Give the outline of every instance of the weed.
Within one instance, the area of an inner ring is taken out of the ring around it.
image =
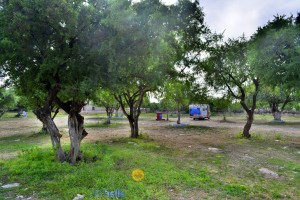
[[[224,186],[224,190],[225,190],[227,194],[234,196],[240,196],[244,195],[248,193],[247,187],[243,185],[233,184],[228,184],[230,185],[226,185]]]
[[[253,140],[260,141],[264,140],[264,138],[262,134],[256,133],[252,133],[251,136],[252,141]],[[242,132],[239,132],[235,134],[235,137],[239,139],[246,139],[243,134]]]
[[[282,140],[282,138],[281,134],[277,133],[276,135],[275,133],[274,139],[277,140]]]
[[[272,197],[276,199],[281,199],[285,197],[285,196],[277,192],[273,192]]]
[[[240,139],[244,138],[244,137],[242,132],[237,132],[235,135],[235,137]]]
[[[265,139],[263,135],[258,133],[252,133],[251,135],[251,139],[254,140],[259,141],[263,141]]]

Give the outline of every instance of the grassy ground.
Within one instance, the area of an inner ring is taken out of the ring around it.
[[[0,120],[0,126],[12,121],[15,127],[25,131],[21,134],[4,134],[0,139],[0,185],[17,182],[21,184],[20,187],[9,189],[0,188],[0,199],[14,199],[19,195],[36,199],[72,199],[78,194],[84,194],[86,199],[111,199],[108,192],[120,195],[120,199],[239,199],[300,199],[300,134],[290,137],[283,132],[273,133],[258,129],[250,140],[242,139],[236,126],[244,118],[240,116],[231,116],[230,120],[235,123],[225,123],[234,127],[209,127],[209,121],[197,121],[185,127],[172,127],[166,122],[155,122],[155,114],[142,118],[141,125],[142,137],[138,139],[130,139],[126,137],[129,131],[127,124],[119,120],[112,120],[112,125],[104,125],[105,119],[88,120],[89,116],[86,115],[87,129],[90,134],[83,143],[82,150],[86,160],[75,166],[71,166],[67,163],[57,163],[53,159],[49,136],[23,130],[20,119],[7,118]],[[279,174],[279,179],[266,179],[258,172],[261,167],[267,168]],[[134,169],[140,169],[144,171],[146,177],[138,183],[130,176]],[[63,147],[67,152],[69,145],[67,135],[63,130]],[[219,148],[217,152],[208,151],[209,147]],[[211,119],[217,121],[223,116],[216,116]],[[297,119],[288,118],[292,122],[297,124]],[[263,118],[265,124],[271,123],[268,119]],[[33,119],[29,118],[27,123],[34,123]],[[58,120],[65,120],[64,116],[59,116]],[[61,122],[61,130],[66,126]],[[296,124],[283,125],[289,127]]]

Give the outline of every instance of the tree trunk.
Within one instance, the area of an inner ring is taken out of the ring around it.
[[[47,127],[43,122],[43,128],[42,126],[41,133],[44,134],[48,134]]]
[[[0,118],[4,115],[5,111],[0,109]]]
[[[135,94],[131,94],[129,90],[121,95],[114,95],[115,98],[118,102],[123,112],[126,116],[129,122],[131,130],[131,138],[138,138],[139,134],[139,131],[138,120],[141,113],[141,112],[140,108],[143,101],[143,98],[147,91],[148,90],[142,88],[142,87],[137,91],[133,93]],[[124,101],[126,102],[129,107],[129,113],[126,111]]]
[[[128,118],[131,130],[131,136],[129,137],[134,138],[138,138],[139,134],[138,120],[137,116],[136,118],[132,117],[130,117]]]
[[[82,155],[80,151],[80,148],[81,140],[88,135],[84,128],[84,117],[79,114],[84,106],[85,106],[85,102],[79,101],[69,101],[64,103],[58,98],[54,99],[58,105],[67,113],[68,113],[68,123],[70,142],[70,150],[68,159],[71,164],[75,164],[76,162],[81,160],[83,156]]]
[[[254,119],[254,111],[249,111],[251,112],[247,112],[247,121],[244,127],[243,132],[243,136],[247,138],[250,138],[251,137],[250,132],[251,127]]]
[[[169,114],[169,111],[167,109],[167,121],[169,121],[169,116],[168,118]]]
[[[61,161],[61,162],[65,161],[66,157],[61,147],[60,140],[60,139],[62,136],[59,132],[59,131],[51,116],[50,109],[48,113],[46,108],[41,108],[34,111],[34,112],[39,120],[46,126],[47,131],[51,137],[52,145],[54,152],[55,160]]]
[[[119,117],[118,112],[119,109],[116,109],[116,112],[115,117]]]
[[[281,111],[276,111],[273,113],[274,119],[275,121],[282,122],[281,115]]]
[[[70,141],[71,144],[69,156],[70,162],[72,164],[74,164],[82,159],[82,155],[80,151],[80,147],[81,141],[87,134],[87,133],[84,128],[83,123],[84,125],[84,117],[83,117],[78,113],[74,112],[70,112],[68,118],[68,122]]]
[[[109,115],[107,119],[107,124],[111,124],[111,116]]]
[[[104,108],[106,109],[107,119],[107,124],[110,124],[110,111],[108,107]]]
[[[279,106],[278,103],[272,102],[270,104],[271,111],[274,119],[274,121],[279,121],[279,122],[283,121],[281,119],[281,110],[282,110],[284,109],[279,110]],[[285,108],[283,107],[287,104],[286,103],[281,107]]]
[[[180,116],[181,118],[180,108],[178,106],[178,112],[177,116],[178,114],[177,124],[180,124]]]
[[[139,137],[139,128],[138,121],[138,117],[136,117],[134,121],[134,132],[133,130],[134,134],[133,137],[135,138]]]
[[[245,111],[246,111],[247,115],[247,121],[244,127],[243,132],[243,136],[246,138],[250,138],[251,136],[250,131],[254,118],[254,112],[256,108],[257,97],[259,89],[259,80],[254,78],[255,79],[252,79],[255,86],[255,91],[253,94],[252,98],[252,102],[251,109],[249,109],[245,102],[246,96],[246,94],[244,90],[241,86],[239,87],[241,94],[240,99],[241,99],[240,103]]]

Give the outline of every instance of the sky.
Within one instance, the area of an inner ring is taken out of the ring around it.
[[[258,27],[266,25],[268,21],[273,19],[273,16],[278,14],[281,15],[286,14],[284,15],[290,16],[292,13],[295,17],[299,11],[300,13],[300,0],[200,0],[200,6],[202,7],[205,14],[205,22],[214,32],[221,33],[224,31],[224,38],[233,38],[241,36],[244,32],[247,37],[250,37],[256,31]],[[163,3],[170,4],[174,3],[178,0],[162,0]]]

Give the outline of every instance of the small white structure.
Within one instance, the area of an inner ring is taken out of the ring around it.
[[[25,118],[27,117],[27,115],[26,111],[23,111],[22,113],[22,117]]]
[[[189,105],[189,110],[190,118],[197,119],[206,119],[204,118],[210,119],[210,108],[208,104],[193,104]]]

